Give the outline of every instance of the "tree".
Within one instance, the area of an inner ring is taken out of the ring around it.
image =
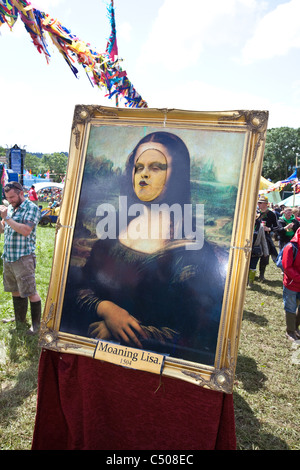
[[[67,154],[62,152],[63,153],[43,154],[38,154],[40,157],[35,154],[27,153],[25,159],[25,163],[24,168],[29,171],[31,170],[32,174],[37,175],[41,174],[43,178],[49,169],[50,174],[50,178],[55,182],[60,182],[65,175],[67,166],[68,156]]]
[[[30,171],[31,169],[32,174],[33,174],[37,175],[41,173],[42,175],[44,172],[44,164],[43,159],[38,157],[34,154],[28,153],[26,153],[24,165],[24,169]]]
[[[6,157],[6,149],[1,146],[0,147],[0,157]]]
[[[55,182],[61,182],[61,181],[65,174],[66,173],[68,157],[65,153],[55,153],[51,154],[46,154],[43,156],[45,173],[49,170],[50,172],[50,178]]]
[[[300,128],[296,129],[287,127],[281,127],[279,128],[273,128],[268,130],[267,134],[262,173],[265,178],[269,178],[274,182],[285,179],[293,173],[297,160],[300,165]]]

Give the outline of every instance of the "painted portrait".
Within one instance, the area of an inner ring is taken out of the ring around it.
[[[230,136],[217,132],[196,132],[185,130],[141,128],[111,128],[107,126],[91,127],[75,229],[60,329],[75,334],[114,342],[193,362],[213,365],[215,356],[229,253],[229,244],[234,213],[244,136],[238,133]]]

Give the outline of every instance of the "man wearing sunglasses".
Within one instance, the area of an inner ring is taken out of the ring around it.
[[[40,211],[38,207],[25,197],[22,185],[17,182],[13,182],[7,184],[4,188],[5,197],[10,206],[0,205],[0,214],[1,218],[0,229],[0,233],[4,232],[3,265],[3,277],[4,291],[13,293],[12,294],[16,325],[17,327],[26,322],[26,317],[28,306],[28,297],[30,302],[31,312],[32,326],[28,333],[31,334],[36,334],[39,330],[41,315],[41,300],[36,290],[35,273],[35,253],[36,227],[40,219]]]

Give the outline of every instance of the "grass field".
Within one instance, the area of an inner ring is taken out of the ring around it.
[[[234,396],[237,446],[237,450],[300,450],[300,402],[299,398],[300,368],[300,345],[291,343],[286,339],[282,300],[282,274],[273,263],[268,266],[266,274],[267,280],[264,284],[257,282],[252,290],[247,291],[244,312],[234,389]],[[37,338],[20,333],[16,333],[14,323],[2,323],[2,319],[13,316],[11,296],[3,292],[2,281],[0,284],[0,450],[30,450],[34,426],[37,392],[37,373],[40,350],[37,345]],[[37,276],[38,290],[44,304],[46,298],[50,275],[54,243],[55,227],[37,227]],[[0,253],[3,246],[3,234],[0,238]],[[0,275],[2,279],[2,265],[0,265]]]

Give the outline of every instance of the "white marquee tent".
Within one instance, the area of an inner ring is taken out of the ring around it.
[[[286,206],[291,207],[296,206],[300,206],[300,194],[294,194],[296,195],[292,195],[285,199],[280,202],[280,204],[284,204]]]
[[[37,183],[33,184],[35,187],[35,191],[37,192],[43,189],[50,189],[54,188],[58,189],[62,189],[64,188],[64,184],[62,183],[47,182],[43,183]]]

